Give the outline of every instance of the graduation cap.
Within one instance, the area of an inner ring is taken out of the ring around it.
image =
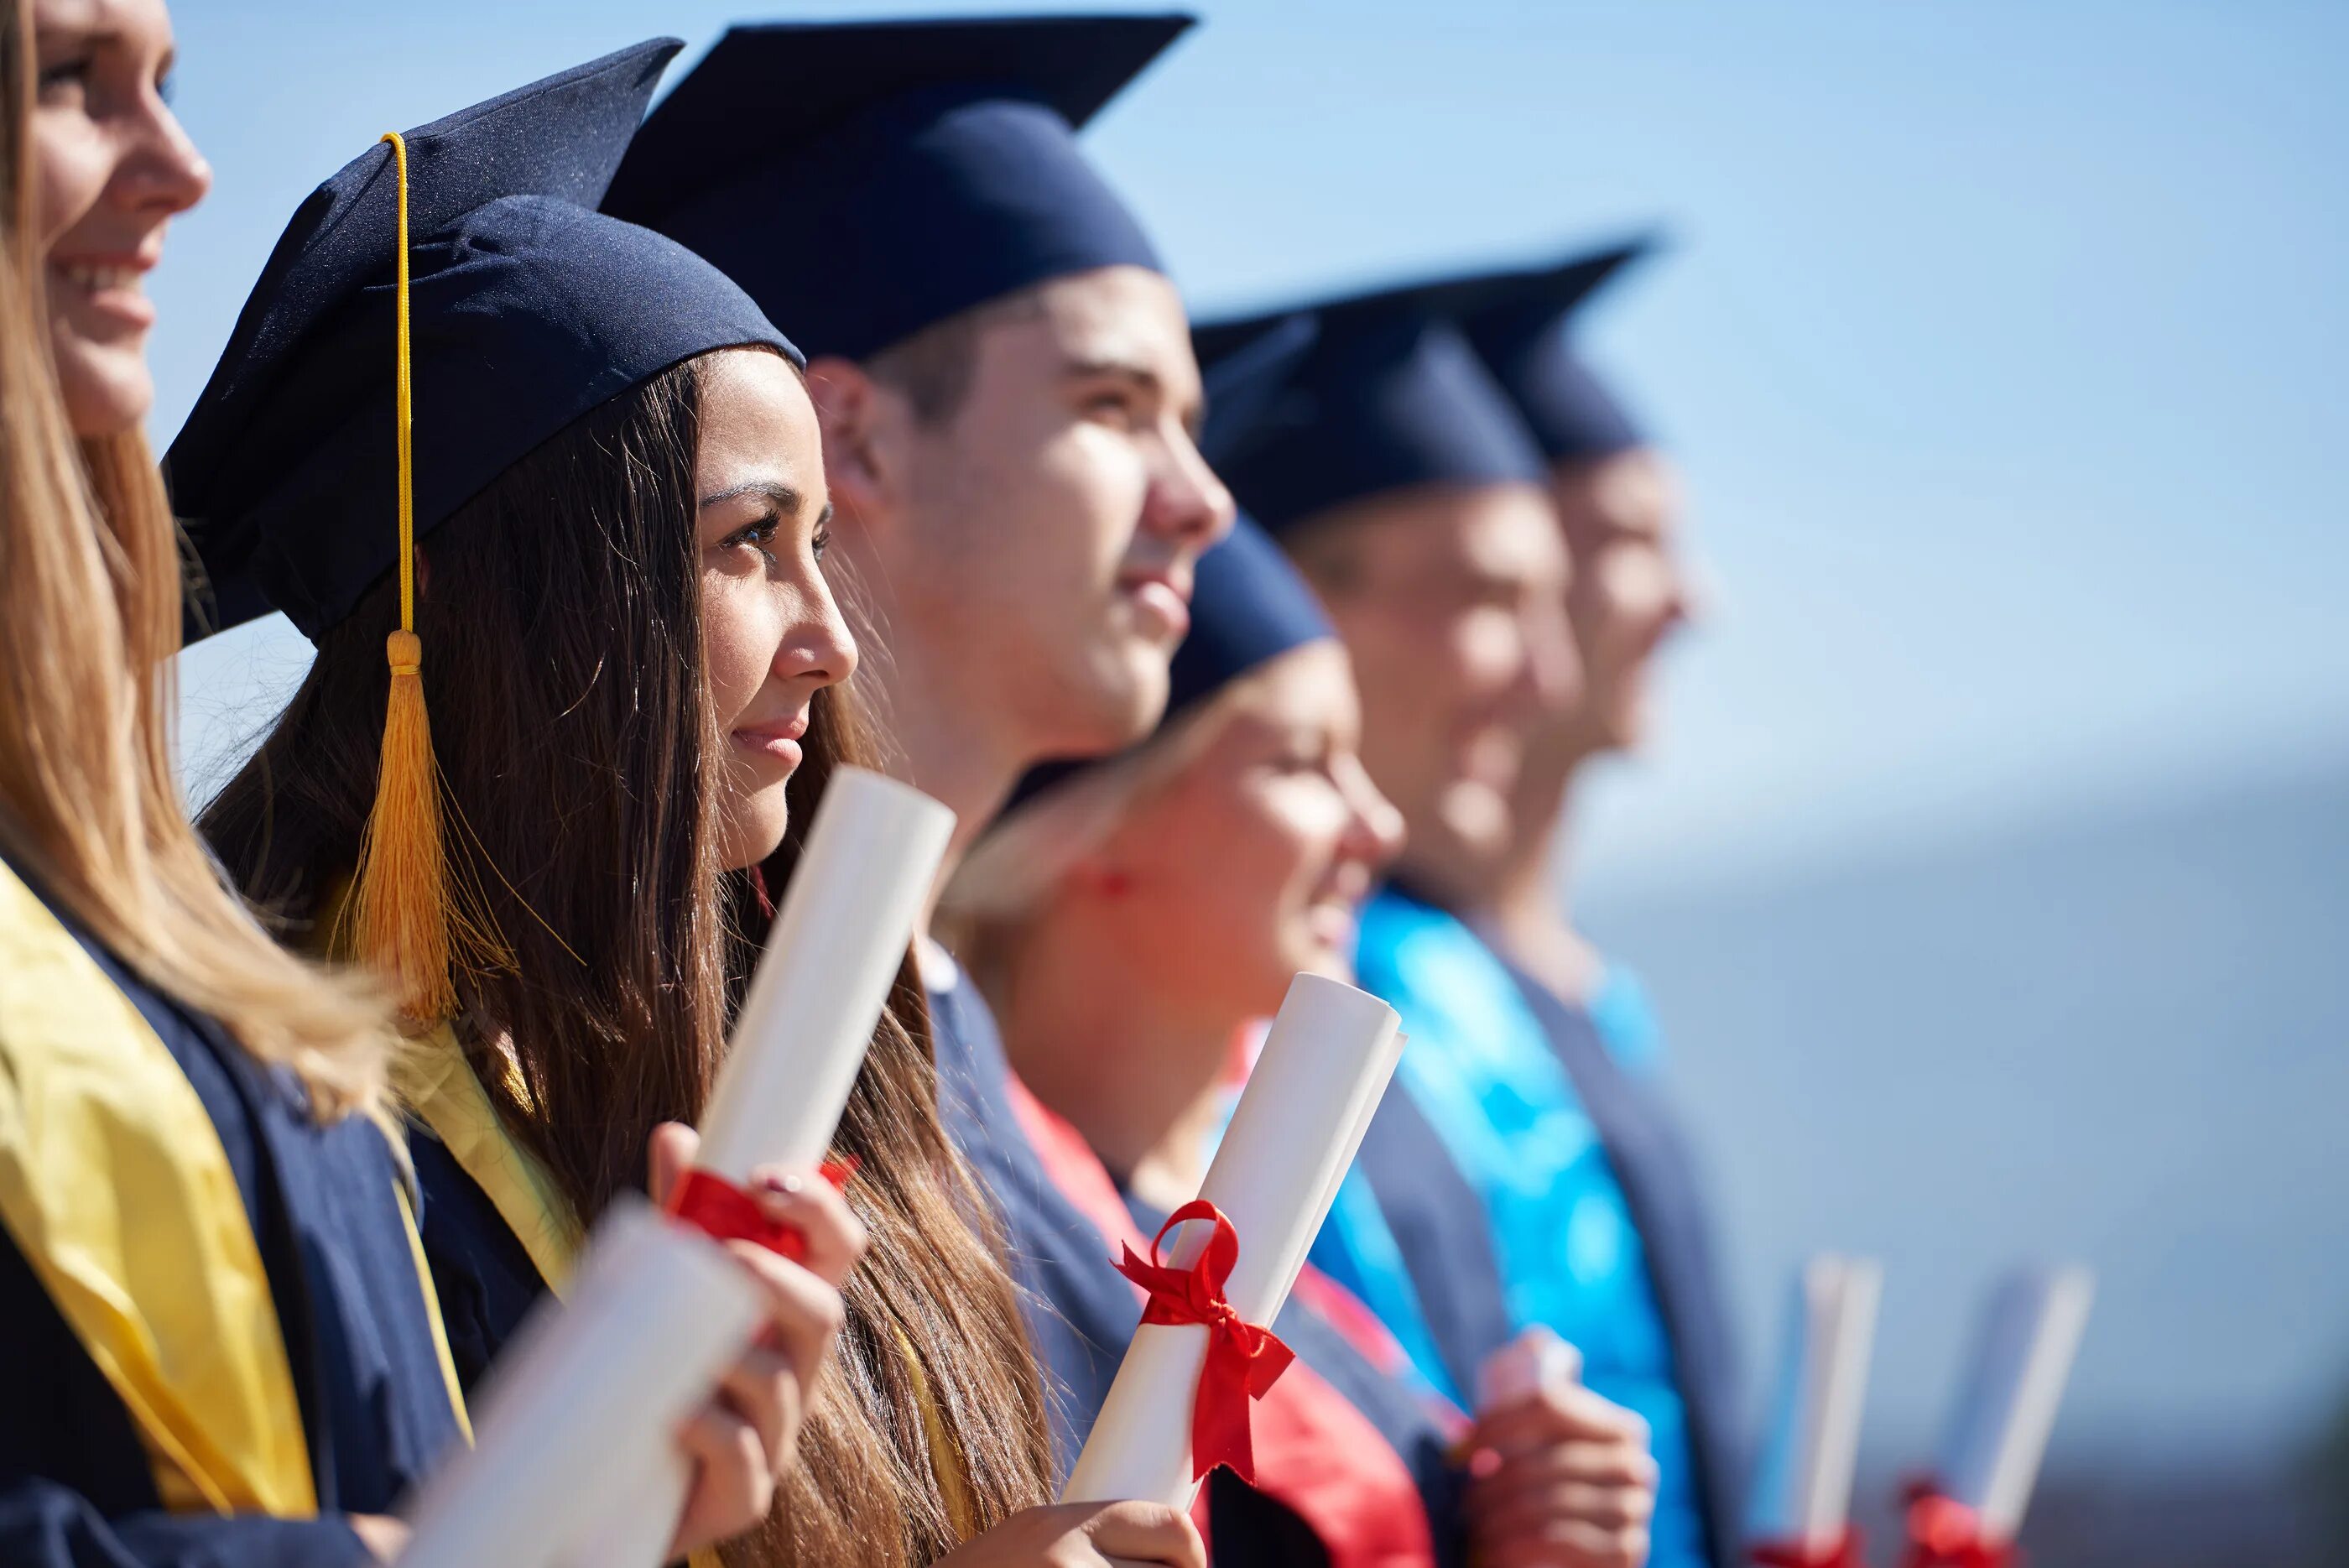
[[[776,23],[732,27],[647,120],[605,199],[605,211],[669,234],[726,270],[815,354],[864,358],[968,308],[1050,278],[1117,264],[1164,269],[1133,215],[1077,149],[1075,132],[1194,21],[1185,15],[1017,17],[841,24]]]
[[[1317,597],[1276,542],[1251,517],[1238,516],[1230,534],[1199,558],[1195,569],[1189,629],[1171,659],[1168,703],[1158,729],[1162,731],[1190,709],[1286,653],[1337,636]],[[1098,764],[1096,760],[1046,763],[1030,770],[1014,791],[1004,811],[1007,815],[1058,784]]]
[[[405,211],[398,149],[382,141],[319,186],[298,208],[265,265],[209,383],[164,460],[172,504],[196,548],[211,599],[190,607],[191,638],[281,609],[314,641],[398,564],[400,458],[395,405],[401,262],[407,263],[408,358],[413,389],[413,525],[423,538],[519,459],[595,408],[682,361],[715,348],[755,344],[796,352],[737,286],[673,241],[595,212],[677,41],[660,38],[621,50],[405,133]]]
[[[381,772],[351,901],[358,951],[398,979],[406,1012],[427,1021],[450,1009],[450,936],[471,937],[447,888],[413,616],[413,540],[429,535],[513,464],[592,410],[683,361],[719,348],[756,345],[798,356],[741,289],[676,242],[594,211],[678,42],[664,38],[625,49],[379,143],[318,188],[298,209],[268,261],[208,385],[165,460],[166,481],[212,597],[188,612],[199,633],[281,608],[313,640],[344,618],[387,572],[399,571],[401,621],[387,649],[392,675]]]
[[[1571,336],[1572,320],[1594,294],[1625,269],[1660,247],[1653,236],[1643,236],[1549,266],[1460,280],[1445,290],[1446,306],[1514,402],[1546,456],[1554,462],[1591,461],[1643,445],[1645,435],[1605,383],[1575,352]]]
[[[1210,410],[1202,452],[1244,507],[1275,535],[1340,504],[1418,486],[1539,483],[1542,457],[1497,383],[1456,324],[1413,291],[1390,291],[1201,327],[1194,334]]]

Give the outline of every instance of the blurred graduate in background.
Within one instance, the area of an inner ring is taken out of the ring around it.
[[[1550,462],[1463,323],[1465,309],[1492,300],[1454,279],[1266,313],[1201,328],[1195,337],[1218,415],[1209,451],[1243,505],[1274,530],[1321,595],[1353,658],[1363,696],[1363,759],[1407,822],[1405,852],[1365,911],[1357,958],[1361,982],[1397,1006],[1411,1043],[1314,1256],[1386,1320],[1431,1379],[1466,1403],[1485,1360],[1532,1324],[1547,1325],[1581,1349],[1588,1386],[1646,1418],[1661,1476],[1653,1530],[1654,1562],[1681,1565],[1733,1560],[1733,1480],[1713,1414],[1729,1390],[1699,1380],[1713,1372],[1703,1352],[1684,1355],[1666,1295],[1682,1282],[1651,1257],[1640,1165],[1647,1147],[1615,1117],[1605,1048],[1587,1016],[1528,980],[1504,951],[1474,929],[1499,862],[1521,837],[1516,820],[1530,753],[1580,701],[1584,678],[1566,613],[1574,566],[1549,493]]]

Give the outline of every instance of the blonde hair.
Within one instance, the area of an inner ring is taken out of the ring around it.
[[[1109,840],[1136,808],[1184,774],[1253,699],[1281,662],[1275,659],[1217,689],[1210,697],[1171,719],[1157,732],[1126,751],[1056,783],[998,819],[967,855],[942,895],[933,925],[941,940],[985,992],[999,981],[1024,937],[1071,871]]]
[[[70,429],[52,354],[32,205],[32,34],[25,0],[0,0],[0,848],[97,940],[160,992],[220,1021],[254,1056],[293,1067],[325,1114],[370,1106],[379,1092],[387,1039],[381,1012],[367,994],[327,980],[276,945],[227,888],[186,817],[171,768],[171,658],[180,649],[182,568],[170,507],[144,438],[135,431],[78,441]]]

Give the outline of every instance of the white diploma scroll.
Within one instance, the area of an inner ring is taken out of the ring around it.
[[[1487,1413],[1576,1386],[1580,1378],[1583,1359],[1578,1349],[1545,1325],[1536,1324],[1487,1356],[1477,1371],[1476,1412]]]
[[[1249,1324],[1268,1325],[1283,1305],[1398,1060],[1402,1043],[1395,1011],[1365,992],[1322,977],[1300,973],[1293,981],[1198,1194],[1229,1219],[1238,1237],[1238,1256],[1225,1290],[1232,1307]],[[1209,1336],[1205,1326],[1144,1324],[1137,1331],[1062,1494],[1067,1501],[1154,1501],[1185,1510],[1195,1493],[1191,1444],[1193,1409]],[[1172,1236],[1163,1259],[1176,1268],[1192,1266],[1206,1244],[1213,1227],[1194,1221]]]
[[[1835,1548],[1847,1528],[1882,1275],[1876,1261],[1824,1255],[1810,1261],[1798,1282],[1793,1327],[1775,1417],[1756,1486],[1751,1525],[1754,1540],[1825,1552]]]
[[[667,1446],[756,1333],[764,1307],[756,1286],[722,1250],[632,1199],[616,1201],[593,1233],[565,1302],[543,1301],[501,1362],[479,1410],[474,1446],[451,1457],[421,1488],[409,1511],[414,1532],[398,1568],[540,1568],[558,1557],[581,1500],[607,1496],[627,1485],[643,1448],[623,1435],[651,1434]]]
[[[842,768],[827,787],[743,1003],[701,1124],[697,1167],[740,1187],[761,1165],[817,1166],[830,1147],[956,823],[951,809],[910,786],[866,769]],[[689,1471],[673,1444],[645,1456],[642,1479],[608,1497],[564,1568],[659,1568],[690,1487]]]
[[[1975,1356],[1948,1430],[1934,1480],[1942,1494],[1974,1510],[1984,1541],[1993,1544],[2010,1543],[2021,1527],[2093,1301],[2094,1275],[2083,1267],[2024,1271],[2008,1278],[1992,1294],[1984,1313]]]

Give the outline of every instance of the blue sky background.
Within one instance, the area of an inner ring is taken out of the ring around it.
[[[1264,0],[1222,5],[1098,124],[1092,142],[1204,310],[1452,263],[1544,255],[1584,240],[1661,222],[1681,247],[1596,317],[1591,345],[1682,457],[1721,613],[1681,654],[1666,742],[1636,783],[1602,799],[1591,861],[1605,881],[1702,878],[2077,802],[2348,752],[2349,362],[2349,9],[2313,3],[1878,5]],[[301,194],[372,139],[658,30],[702,48],[740,5],[615,0],[413,1],[393,10],[243,0],[181,6],[180,109],[219,171],[213,198],[180,225],[160,277],[158,436],[177,429],[271,244]],[[253,695],[297,674],[303,646],[280,626],[190,659],[188,745],[205,773]],[[903,6],[832,5],[803,15],[897,14]]]
[[[1784,1272],[1811,1245],[1869,1246],[1893,1259],[1879,1428],[1911,1456],[1946,1386],[1970,1290],[2018,1250],[2089,1256],[2108,1276],[2068,1432],[2251,1449],[2302,1432],[2349,1376],[2349,1187],[2336,1149],[2349,981],[2326,976],[2349,921],[2349,7],[2310,1],[1698,5],[1687,0],[1221,3],[1089,138],[1206,312],[1457,263],[1526,259],[1661,223],[1679,247],[1598,314],[1589,342],[1684,464],[1718,615],[1674,657],[1664,743],[1591,803],[1592,904],[1638,937],[1719,1171],[1749,1350],[1767,1348]],[[158,278],[159,445],[192,401],[269,247],[301,195],[373,140],[657,31],[702,47],[730,18],[903,11],[604,0],[412,0],[388,11],[285,0],[187,0],[179,107],[219,173],[214,196],[179,227]],[[184,659],[184,744],[199,789],[299,677],[307,647],[279,622],[220,639]]]

